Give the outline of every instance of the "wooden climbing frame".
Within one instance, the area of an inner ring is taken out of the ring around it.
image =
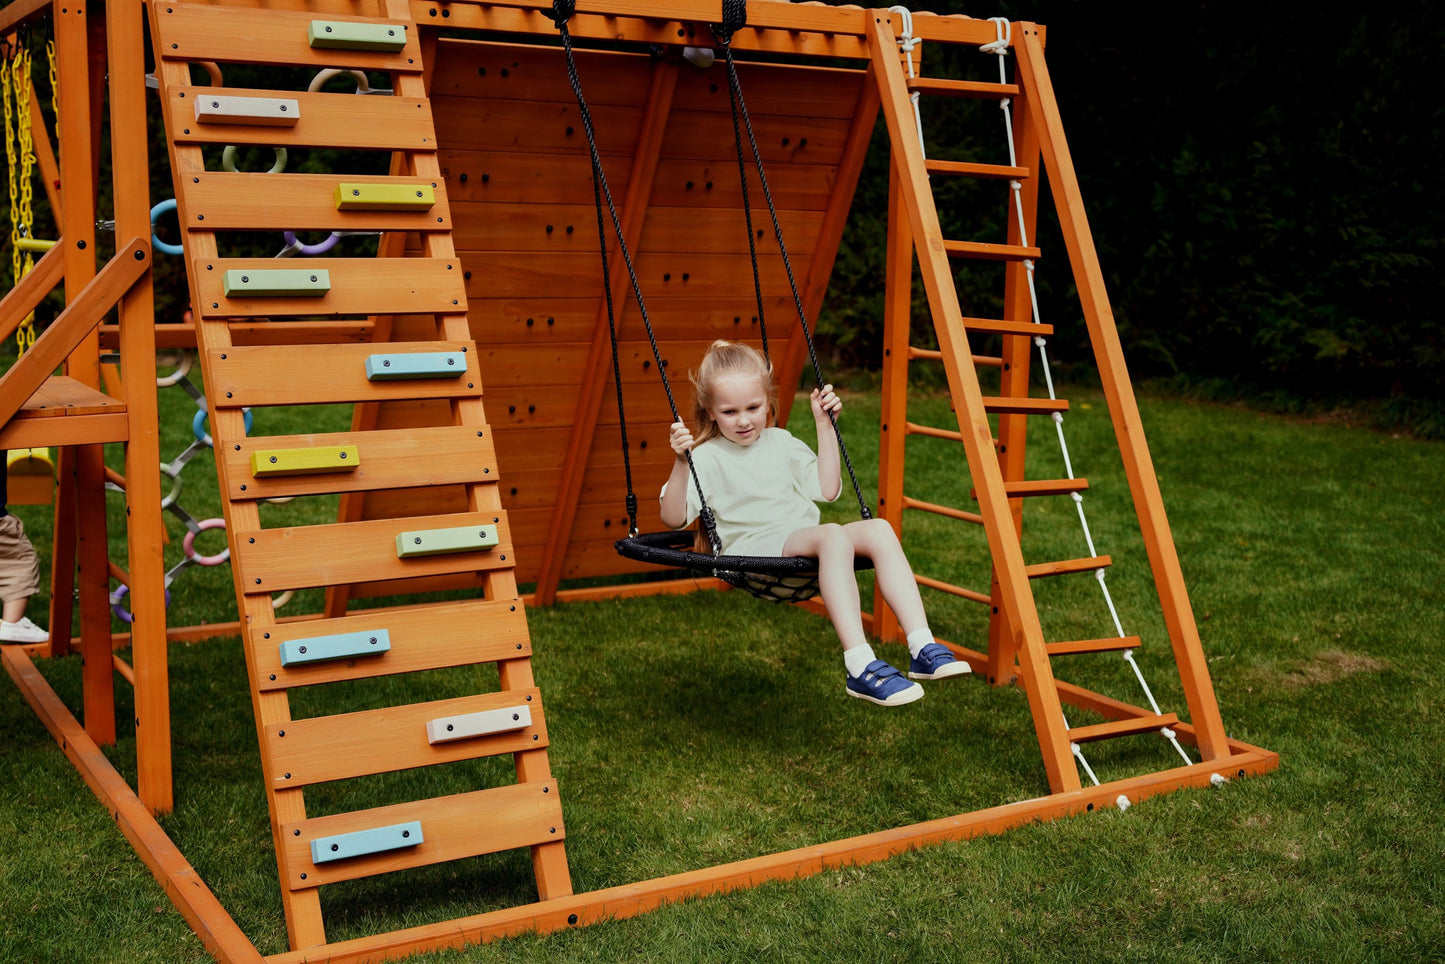
[[[577,589],[567,581],[642,571],[611,548],[627,527],[587,146],[544,0],[268,0],[156,4],[111,0],[103,11],[21,0],[0,11],[0,36],[47,14],[54,24],[62,91],[60,168],[63,239],[0,304],[0,335],[64,280],[68,308],[0,383],[0,445],[61,445],[54,598],[68,600],[78,558],[86,725],[76,722],[29,660],[67,651],[70,610],[51,614],[55,643],[34,653],[0,648],[6,669],[218,961],[262,959],[154,820],[172,806],[165,640],[231,632],[243,638],[291,948],[267,961],[363,961],[640,913],[667,902],[884,858],[922,844],[960,839],[1273,769],[1276,755],[1226,737],[1192,617],[1045,64],[1042,27],[856,7],[754,0],[732,42],[807,318],[820,310],[871,137],[881,116],[892,145],[879,510],[902,534],[904,510],[930,512],[984,527],[994,568],[989,587],[960,587],[922,574],[919,583],[992,607],[987,652],[949,644],[981,676],[1026,690],[1050,792],[1037,799],[591,893],[572,893],[558,784],[549,770],[543,694],[533,683],[525,604],[711,588],[708,578]],[[685,62],[682,47],[711,46],[720,0],[580,0],[570,22],[608,176],[670,370],[685,372],[716,337],[754,339],[761,325],[752,296],[725,77]],[[1048,179],[1187,703],[1187,722],[1056,680],[1052,661],[1080,652],[1130,650],[1139,639],[1045,640],[1030,581],[1104,571],[1108,556],[1026,562],[1020,545],[1025,499],[1083,494],[1087,480],[1024,478],[1024,424],[1068,411],[1067,400],[1029,396],[1031,345],[1053,332],[1031,316],[1026,272],[1045,254],[1032,245],[1042,180]],[[227,627],[165,629],[154,358],[158,337],[201,352],[241,620]],[[349,941],[327,942],[318,893],[329,882],[515,847],[530,849],[539,900],[517,907]],[[195,320],[157,332],[152,314],[145,138],[144,17],[148,13]],[[306,811],[309,785],[492,754],[513,757],[516,783],[467,794],[320,818]],[[498,666],[499,691],[459,699],[293,720],[289,693],[323,683],[483,662]],[[925,158],[912,95],[980,98],[1013,104],[1010,166]],[[635,305],[619,308],[622,381],[629,394],[636,489],[655,491],[672,461],[657,374]],[[957,176],[1018,184],[1017,217],[1002,240],[945,239],[929,178]],[[229,255],[229,231],[381,231],[376,258],[248,259]],[[389,174],[248,173],[216,168],[222,144],[382,153]],[[958,442],[978,504],[944,507],[909,497],[902,464],[910,435]],[[390,97],[219,87],[213,78],[233,64],[354,71],[390,82]],[[1084,783],[1078,746],[1100,739],[1164,735],[1189,762],[1128,779]],[[116,257],[96,269],[91,104],[109,84],[116,204]],[[928,79],[902,35],[930,45],[999,46],[1016,65],[998,84]],[[779,258],[760,245],[769,339],[782,385],[797,384],[805,354]],[[127,442],[128,566],[112,566],[104,555],[100,442]],[[243,407],[351,403],[350,431],[279,437],[246,432]],[[97,748],[115,738],[112,666],[136,686],[138,787],[129,788]],[[954,260],[1004,262],[1003,318],[966,317],[953,287]],[[908,363],[942,363],[958,420],[948,427],[909,421]],[[340,493],[335,524],[267,528],[257,508],[263,499]],[[133,666],[116,664],[105,602],[108,576],[120,572],[134,601]],[[353,604],[367,597],[460,588],[476,589],[473,600],[371,611]],[[916,255],[939,348],[909,345],[911,274]],[[99,322],[115,306],[123,384],[100,393]],[[323,612],[280,620],[272,593],[324,586]],[[867,624],[884,639],[897,639],[897,622],[879,599]],[[999,355],[973,354],[970,338],[998,336]],[[1065,708],[1105,720],[1071,729]],[[628,288],[614,241],[612,289]],[[483,842],[470,828],[485,820],[499,831]],[[647,498],[642,527],[661,527]]]

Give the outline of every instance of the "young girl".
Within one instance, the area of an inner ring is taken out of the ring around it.
[[[909,678],[938,679],[969,673],[971,668],[932,638],[912,570],[889,522],[879,519],[821,525],[817,501],[835,501],[841,490],[837,441],[828,413],[838,414],[843,404],[829,385],[809,396],[818,438],[818,455],[782,428],[772,427],[777,393],[770,366],[759,352],[744,344],[719,340],[713,343],[694,374],[696,438],[680,420],[671,426],[670,443],[677,460],[661,494],[661,519],[668,526],[681,529],[697,518],[700,507],[685,455],[689,450],[705,495],[713,511],[723,553],[758,556],[812,556],[818,558],[821,595],[843,646],[847,694],[884,706],[902,705],[923,697],[922,687],[873,654],[862,627],[854,568],[855,554],[871,558],[880,588],[906,634],[911,656]]]

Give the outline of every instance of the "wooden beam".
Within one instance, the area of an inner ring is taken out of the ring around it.
[[[608,307],[604,300],[600,304],[561,474],[556,505],[546,540],[534,593],[538,605],[549,605],[554,601],[570,537],[604,391],[610,373],[611,343],[608,331]],[[621,214],[622,234],[634,254],[641,250],[642,231],[678,76],[677,66],[660,60],[655,64]],[[630,280],[614,236],[608,242],[608,256],[617,322],[632,294]]]
[[[43,16],[51,10],[53,0],[15,0],[0,10],[0,35],[12,32],[18,25]]]
[[[64,238],[46,252],[25,276],[0,301],[0,342],[11,336],[24,318],[29,315],[64,278]]]
[[[1180,675],[1191,720],[1198,729],[1200,750],[1208,760],[1228,752],[1228,743],[1153,466],[1098,259],[1037,31],[1033,24],[1022,23],[1015,26],[1019,78],[1034,111],[1043,158],[1122,459]]]

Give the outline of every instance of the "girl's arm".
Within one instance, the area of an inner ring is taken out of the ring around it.
[[[687,487],[691,481],[686,454],[693,447],[693,438],[685,423],[678,421],[671,426],[669,443],[676,456],[672,471],[660,500],[660,511],[662,522],[671,529],[678,529],[687,525]]]
[[[830,384],[820,389],[814,389],[809,397],[815,420],[817,435],[817,466],[820,488],[825,500],[830,502],[838,498],[841,491],[840,460],[835,431],[827,413],[831,412],[835,419],[841,411],[842,403]]]

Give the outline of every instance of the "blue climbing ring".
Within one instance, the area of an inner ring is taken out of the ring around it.
[[[183,246],[179,244],[171,244],[161,241],[155,233],[156,224],[160,217],[166,214],[175,212],[177,207],[177,201],[173,198],[159,202],[151,208],[150,221],[152,229],[152,243],[154,248],[163,253],[175,256],[183,254]]]
[[[206,431],[208,412],[204,409],[198,408],[192,422],[193,433],[197,440],[209,447],[213,446],[212,436]],[[251,409],[243,407],[244,428],[247,435],[251,431],[253,423],[253,415]]]

